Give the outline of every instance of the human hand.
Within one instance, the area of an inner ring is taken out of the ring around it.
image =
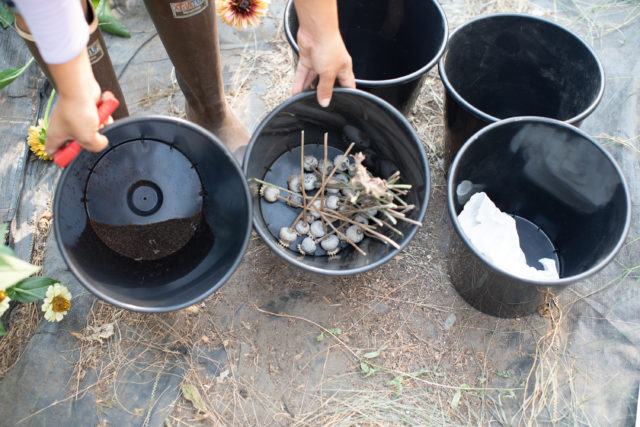
[[[49,118],[49,123],[45,145],[45,150],[50,156],[69,140],[75,140],[84,148],[90,151],[99,152],[107,146],[108,140],[105,136],[98,133],[101,126],[97,106],[101,93],[99,85],[94,78],[86,48],[75,58],[62,64],[49,64],[49,69],[56,84],[58,98]],[[114,121],[110,116],[106,123],[110,123]]]
[[[329,105],[334,84],[337,79],[341,87],[355,88],[355,78],[353,72],[351,58],[340,35],[337,18],[337,6],[335,0],[298,0],[295,4],[300,24],[297,36],[297,42],[299,49],[299,58],[292,89],[292,95],[299,93],[311,84],[315,78],[319,77],[317,88],[317,98],[320,105],[324,107]]]

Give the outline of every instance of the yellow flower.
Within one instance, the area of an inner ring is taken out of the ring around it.
[[[39,159],[46,160],[52,160],[52,158],[46,154],[44,147],[46,136],[47,127],[45,122],[39,118],[37,126],[31,126],[28,130],[28,134],[27,141],[29,146],[31,150]]]
[[[268,8],[267,4],[269,0],[223,0],[217,10],[218,15],[221,17],[222,21],[231,26],[234,26],[239,29],[242,29],[249,25],[257,26],[261,23],[259,18],[265,14]]]
[[[64,286],[58,283],[49,286],[46,292],[46,297],[42,306],[42,311],[45,312],[45,319],[52,322],[57,321],[58,322],[63,319],[70,307],[70,299],[72,298],[71,294],[65,286]]]
[[[0,316],[1,316],[6,312],[9,307],[9,302],[11,301],[7,294],[8,293],[4,290],[0,290]]]

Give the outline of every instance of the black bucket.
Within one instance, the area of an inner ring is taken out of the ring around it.
[[[244,170],[249,181],[255,178],[286,188],[288,176],[300,171],[301,131],[304,131],[305,154],[313,154],[322,159],[324,150],[324,134],[328,132],[328,150],[330,158],[345,151],[351,143],[355,143],[350,154],[361,152],[367,157],[364,164],[374,176],[385,178],[400,170],[402,183],[412,185],[404,201],[416,207],[406,215],[412,220],[421,221],[426,211],[430,186],[429,171],[425,152],[417,135],[405,118],[393,107],[379,98],[360,90],[335,88],[329,107],[323,108],[318,105],[315,92],[305,92],[291,98],[274,109],[257,127],[248,146],[244,161]],[[347,275],[368,271],[388,261],[407,245],[419,226],[400,221],[396,227],[404,234],[400,237],[385,228],[383,233],[398,243],[399,249],[372,238],[367,238],[358,245],[367,253],[363,255],[348,245],[335,256],[303,256],[298,252],[278,244],[280,227],[290,227],[300,210],[282,202],[272,203],[265,202],[254,190],[253,208],[254,226],[260,236],[271,249],[288,262],[307,271],[329,275]]]
[[[222,285],[237,267],[247,247],[251,231],[251,199],[244,175],[231,154],[213,135],[199,126],[180,119],[154,116],[121,120],[102,130],[109,139],[109,148],[99,153],[82,151],[64,171],[59,182],[54,201],[54,227],[59,248],[68,266],[80,282],[98,297],[119,307],[142,312],[161,312],[181,309],[202,300]]]
[[[449,274],[456,289],[469,304],[486,313],[502,317],[514,317],[530,314],[545,301],[547,293],[559,291],[571,283],[586,279],[607,265],[620,249],[630,226],[631,208],[629,191],[621,171],[611,156],[591,138],[577,128],[556,120],[536,117],[507,119],[487,126],[466,142],[456,156],[449,172],[447,193],[448,207],[455,230],[452,234],[449,261]],[[458,217],[469,197],[475,192],[485,192],[500,210],[514,218],[527,264],[538,269],[543,268],[537,261],[543,258],[553,259],[558,267],[559,279],[531,280],[515,276],[488,261],[486,256],[479,253],[462,230]]]
[[[357,88],[371,93],[384,99],[406,115],[410,112],[419,93],[427,72],[434,67],[444,51],[447,39],[448,31],[445,14],[439,4],[434,0],[339,0],[338,5],[339,28],[346,47],[352,58]],[[295,53],[299,55],[299,48],[296,41],[299,25],[293,1],[289,0],[285,10],[284,27],[287,39]]]
[[[537,17],[518,14],[495,14],[477,18],[467,22],[451,33],[446,50],[439,63],[439,72],[445,88],[445,149],[447,162],[451,161],[463,143],[477,131],[488,124],[506,118],[518,116],[538,116],[556,119],[578,126],[596,107],[602,98],[605,82],[603,68],[592,50],[572,32],[550,21]]]

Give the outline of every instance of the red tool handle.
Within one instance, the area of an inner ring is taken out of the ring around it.
[[[116,110],[120,103],[111,91],[106,91],[102,93],[101,98],[98,102],[97,105],[99,120],[100,124],[104,124],[112,113]],[[81,151],[81,146],[74,140],[67,143],[56,151],[53,155],[54,162],[60,167],[65,168],[77,155]]]

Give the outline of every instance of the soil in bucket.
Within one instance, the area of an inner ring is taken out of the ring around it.
[[[233,156],[214,135],[197,125],[180,119],[160,116],[121,119],[101,130],[109,139],[109,148],[100,154],[82,150],[63,172],[57,187],[54,202],[55,236],[63,258],[79,282],[97,296],[107,302],[129,310],[145,312],[167,312],[187,307],[205,298],[225,283],[239,264],[248,244],[251,231],[251,201],[247,181]]]
[[[107,247],[121,255],[138,261],[161,259],[178,251],[190,241],[201,222],[202,212],[202,183],[190,160],[177,150],[166,144],[155,141],[131,141],[107,152],[92,169],[87,181],[85,204],[89,221],[95,232]],[[171,170],[170,175],[165,172]]]

